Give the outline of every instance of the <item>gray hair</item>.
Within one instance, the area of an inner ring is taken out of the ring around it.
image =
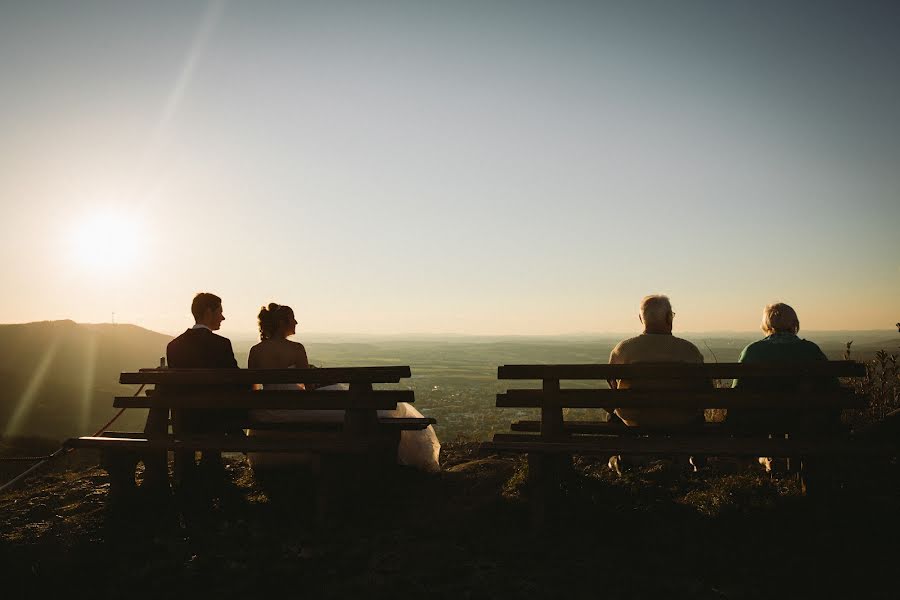
[[[792,307],[784,303],[772,303],[766,306],[763,313],[761,327],[762,331],[768,335],[778,332],[788,332],[796,334],[799,330],[799,320],[796,312]]]
[[[649,324],[665,324],[672,310],[671,304],[669,298],[664,295],[656,294],[644,297],[641,302],[640,311],[641,318],[645,326]]]

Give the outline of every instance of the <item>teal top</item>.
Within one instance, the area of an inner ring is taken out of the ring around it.
[[[738,362],[754,363],[765,362],[806,362],[827,360],[827,358],[818,346],[813,342],[799,338],[795,333],[778,332],[750,344],[744,348]]]
[[[798,362],[824,361],[828,358],[814,342],[799,338],[795,333],[778,332],[750,344],[743,349],[739,359],[740,363],[793,362]],[[792,387],[790,383],[782,378],[779,383],[779,378],[753,378],[751,381],[734,379],[733,388],[750,387],[758,389],[774,389],[788,387]]]
[[[794,333],[778,332],[750,344],[744,348],[739,359],[740,363],[797,363],[829,360],[815,343],[800,338]],[[840,410],[825,410],[814,416],[795,409],[742,409],[728,411],[727,420],[737,426],[755,427],[764,424],[784,428],[792,428],[791,423],[805,423],[810,427],[820,429],[840,425]],[[813,389],[829,389],[840,384],[836,378],[817,378],[753,377],[733,381],[733,387],[756,391],[790,391],[809,386]]]

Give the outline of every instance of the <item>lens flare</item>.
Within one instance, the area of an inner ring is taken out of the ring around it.
[[[55,338],[48,347],[33,374],[25,390],[20,398],[15,410],[8,423],[3,434],[8,437],[17,434],[34,400],[40,390],[59,347],[60,342],[59,338]]]

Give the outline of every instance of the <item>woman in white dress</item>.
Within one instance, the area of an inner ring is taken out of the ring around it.
[[[302,344],[288,340],[288,336],[295,335],[297,322],[292,309],[288,306],[271,303],[261,309],[258,318],[261,341],[251,348],[247,365],[251,369],[261,369],[310,368],[306,351]],[[432,426],[418,431],[402,431],[398,451],[398,463],[426,471],[438,471],[440,444]],[[322,422],[343,422],[344,410],[279,410],[261,409],[251,411],[251,419],[259,423]],[[253,468],[265,468],[289,465],[316,463],[315,458],[306,453],[249,453],[248,458]],[[408,403],[398,403],[396,410],[378,410],[378,416],[407,417],[421,418],[423,415]],[[269,437],[300,434],[259,429],[251,429],[248,435]],[[264,389],[288,389],[303,388],[303,384],[266,384]],[[342,384],[319,389],[347,389]]]

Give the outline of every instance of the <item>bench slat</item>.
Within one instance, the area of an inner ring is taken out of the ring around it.
[[[701,364],[679,363],[595,364],[504,365],[498,367],[498,380],[543,379],[578,380],[650,378],[683,379],[687,378],[730,379],[749,377],[851,377],[864,376],[866,372],[864,364],[853,361],[820,361],[805,363],[721,363]]]
[[[343,422],[319,422],[297,423],[256,423],[248,422],[245,428],[250,429],[272,431],[306,431],[310,430],[321,431],[334,431],[343,429]],[[415,418],[409,417],[399,418],[385,417],[378,419],[378,427],[390,430],[421,430],[426,428],[437,423],[435,418]]]
[[[597,421],[569,421],[564,423],[563,432],[569,434],[586,434],[635,436],[648,435],[671,434],[726,435],[745,435],[773,433],[777,426],[763,424],[738,426],[728,422],[709,422],[693,425],[680,425],[676,428],[672,426],[627,426],[619,420],[614,420],[609,422]],[[510,431],[519,432],[541,433],[540,421],[528,420],[522,420],[511,423]]]
[[[866,406],[867,398],[843,387],[833,391],[809,392],[758,392],[727,388],[694,391],[686,390],[647,390],[575,389],[561,390],[558,395],[560,405],[565,408],[721,408],[857,408]],[[538,408],[542,406],[543,391],[538,389],[514,389],[496,395],[496,406],[502,408]]]
[[[390,440],[379,438],[367,438],[349,437],[339,434],[308,434],[301,440],[286,438],[250,437],[228,436],[208,437],[196,436],[180,439],[170,436],[154,438],[86,437],[68,439],[63,443],[68,448],[92,448],[141,451],[150,450],[209,450],[231,452],[297,452],[302,451],[336,453],[364,453],[390,446]]]
[[[566,433],[619,435],[643,435],[651,433],[671,432],[673,427],[629,427],[619,420],[612,421],[565,421],[563,428]],[[723,423],[716,422],[699,425],[680,426],[677,430],[681,433],[687,432],[698,433],[717,433],[728,427]],[[541,432],[541,422],[534,420],[522,420],[511,423],[510,430],[517,432],[528,432],[537,433]]]
[[[249,385],[259,383],[396,383],[411,376],[410,366],[385,366],[383,367],[356,367],[297,369],[181,369],[175,368],[153,369],[142,369],[137,372],[124,372],[120,374],[120,384],[200,385]]]
[[[303,432],[310,431],[340,431],[343,427],[343,421],[295,423],[255,423],[248,421],[243,423],[236,423],[235,427],[247,429]],[[379,417],[377,421],[379,428],[390,430],[421,430],[437,423],[436,419],[427,417],[420,418],[410,417]],[[132,432],[104,431],[101,437],[130,438],[145,438],[146,434],[142,432]]]
[[[114,401],[114,408],[206,408],[261,409],[381,409],[386,410],[395,409],[398,402],[413,403],[415,399],[413,390],[380,390],[357,392],[342,390],[319,390],[311,391],[289,390],[233,391],[212,392],[206,391],[192,393],[179,390],[178,392],[156,393],[151,397],[134,396],[116,397]]]
[[[897,453],[897,446],[886,442],[854,440],[843,437],[823,439],[769,439],[761,437],[722,437],[691,435],[679,435],[647,437],[615,436],[573,436],[568,439],[556,441],[543,440],[539,436],[524,434],[495,434],[492,443],[485,445],[486,449],[519,452],[610,455],[615,454],[666,455],[759,456],[771,456],[775,457],[817,455],[864,456],[889,456]]]

